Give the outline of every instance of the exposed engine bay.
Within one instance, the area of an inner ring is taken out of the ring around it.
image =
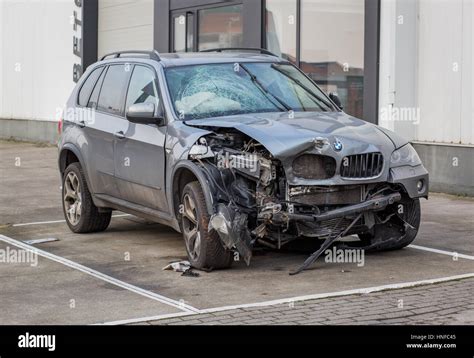
[[[285,168],[261,143],[233,128],[212,128],[211,134],[201,137],[189,152],[189,159],[195,162],[203,171],[213,194],[214,214],[209,221],[209,230],[215,230],[228,250],[236,250],[249,266],[254,246],[259,245],[273,249],[280,249],[297,238],[306,237],[323,240],[320,249],[308,258],[302,266],[292,273],[298,273],[310,266],[327,248],[344,236],[358,235],[359,239],[342,246],[372,250],[394,247],[408,235],[416,235],[419,223],[414,214],[413,201],[408,197],[402,185],[386,182],[356,183],[348,185],[313,185],[316,179],[332,177],[337,171],[336,164],[326,157],[318,161],[311,161],[309,154],[299,153],[292,161],[291,168]],[[290,185],[287,180],[287,171],[309,181],[311,185]],[[383,158],[372,156],[371,163],[374,174],[377,166],[384,165]],[[363,166],[367,171],[370,166],[368,160]]]

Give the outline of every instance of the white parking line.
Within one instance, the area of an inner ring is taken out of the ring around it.
[[[122,281],[82,265],[72,261],[37,248],[3,235],[0,235],[0,241],[1,241],[28,251],[33,252],[40,256],[62,264],[114,285],[135,293],[181,310],[185,312],[194,313],[199,312],[199,310],[183,302],[177,301],[133,285]]]
[[[100,325],[118,325],[140,323],[168,318],[172,318],[231,310],[258,307],[264,307],[290,303],[294,302],[351,295],[360,294],[366,294],[385,290],[407,288],[422,285],[432,284],[474,277],[474,273],[427,280],[385,285],[372,287],[327,293],[317,294],[253,303],[218,307],[200,310],[183,302],[177,301],[119,280],[87,267],[72,261],[36,248],[19,241],[0,234],[0,240],[23,249],[35,252],[39,255],[87,274],[125,289],[170,306],[180,309],[182,312],[107,322],[97,323]],[[413,249],[435,253],[470,260],[474,260],[474,256],[464,254],[415,245],[409,245],[408,247]],[[49,221],[15,224],[11,226],[15,227],[60,223],[65,222],[65,220],[59,220],[55,221]],[[113,215],[114,218],[126,217],[132,215],[126,214]]]
[[[37,225],[42,225],[60,223],[64,223],[66,222],[64,219],[62,220],[49,221],[35,222],[25,223],[13,224],[12,227],[19,227]],[[127,214],[116,214],[118,215],[113,215],[112,218],[119,218],[124,217],[131,216],[133,215]]]
[[[123,320],[100,323],[98,325],[121,325],[146,322],[169,318],[175,318],[179,317],[209,313],[213,313],[230,310],[271,306],[294,303],[299,301],[303,301],[352,295],[362,294],[366,294],[388,290],[407,288],[424,285],[427,285],[457,280],[469,278],[474,278],[474,273],[472,273],[426,280],[401,283],[391,284],[365,288],[334,292],[301,296],[254,303],[225,306],[199,310],[199,312],[191,313],[182,313],[161,315]]]
[[[454,258],[461,258],[470,260],[474,260],[474,256],[467,255],[465,254],[461,254],[454,251],[451,252],[443,250],[421,246],[415,245],[410,245],[407,247],[419,250],[441,254],[450,256]]]

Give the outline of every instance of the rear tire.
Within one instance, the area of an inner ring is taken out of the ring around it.
[[[76,162],[69,165],[64,172],[62,184],[62,195],[63,211],[67,224],[73,233],[85,233],[100,232],[106,230],[110,223],[112,212],[100,213],[98,209],[94,204],[89,190],[87,184],[83,170],[80,164]]]
[[[232,265],[233,259],[233,253],[224,247],[218,235],[214,230],[208,231],[208,226],[210,218],[207,208],[205,197],[200,184],[198,181],[187,184],[183,190],[181,198],[181,226],[188,256],[189,261],[194,268],[201,269],[221,269],[228,268]]]

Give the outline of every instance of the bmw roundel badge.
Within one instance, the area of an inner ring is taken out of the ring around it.
[[[334,146],[334,150],[338,152],[339,152],[343,149],[343,145],[341,141],[338,139],[336,139],[333,145]]]

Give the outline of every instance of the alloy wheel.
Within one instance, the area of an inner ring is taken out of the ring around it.
[[[183,199],[183,231],[185,242],[188,252],[190,256],[193,260],[197,260],[199,258],[201,250],[201,238],[198,218],[195,201],[189,194],[186,194]]]
[[[66,177],[64,183],[63,196],[65,213],[70,224],[74,226],[78,224],[80,220],[82,212],[82,202],[81,187],[79,179],[77,175],[73,172],[69,172]]]

